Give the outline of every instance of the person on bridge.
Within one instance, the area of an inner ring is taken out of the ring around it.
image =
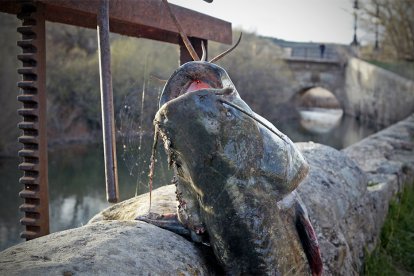
[[[326,44],[321,44],[319,45],[320,51],[320,58],[323,59],[326,46],[324,45]]]

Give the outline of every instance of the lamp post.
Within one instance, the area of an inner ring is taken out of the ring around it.
[[[374,50],[377,51],[379,50],[379,20],[379,6],[380,5],[376,4],[376,10],[375,27],[375,43]]]
[[[358,40],[357,39],[357,11],[359,8],[358,4],[358,0],[355,0],[354,3],[353,10],[354,8],[354,32],[353,41],[351,42],[351,46],[358,46],[359,44]]]

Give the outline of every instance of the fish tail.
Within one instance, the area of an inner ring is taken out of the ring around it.
[[[309,265],[313,276],[318,276],[322,274],[323,265],[318,242],[315,232],[305,212],[300,204],[296,204],[296,220],[295,224],[303,249],[308,260]]]

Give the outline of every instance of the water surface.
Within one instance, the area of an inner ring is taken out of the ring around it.
[[[63,148],[54,150],[49,152],[49,195],[50,231],[54,232],[81,226],[85,224],[97,213],[110,205],[106,200],[104,173],[103,148],[101,144],[91,145],[73,145]],[[19,222],[23,213],[19,212],[18,207],[24,201],[17,196],[23,187],[18,181],[22,174],[18,169],[19,158],[0,158],[0,181],[2,188],[2,199],[0,203],[0,251],[23,240],[19,238],[19,234],[23,229]],[[123,159],[122,145],[118,145],[118,171],[120,199],[124,200],[133,197],[135,193],[140,194],[149,192],[147,179],[149,159],[149,153],[153,137],[143,137],[143,148],[145,149],[133,164],[126,164]],[[154,178],[154,188],[167,184],[171,181],[172,172],[168,170],[165,155],[160,148],[156,165],[156,174]]]
[[[338,109],[308,108],[308,109],[299,109],[302,118],[280,122],[275,122],[276,127],[288,136],[293,142],[303,142],[314,141],[312,142],[328,145],[337,149],[342,149],[347,147],[380,130],[381,128],[377,126],[362,124],[353,117],[343,115]]]

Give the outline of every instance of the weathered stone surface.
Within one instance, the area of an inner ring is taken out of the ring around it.
[[[356,263],[356,258],[360,251],[353,249],[355,243],[352,239],[364,240],[364,232],[368,232],[372,229],[363,229],[370,226],[358,218],[366,214],[364,206],[367,179],[364,172],[351,159],[347,158],[345,154],[330,147],[319,144],[309,143],[299,143],[298,146],[311,166],[308,177],[300,184],[297,190],[306,206],[319,240],[324,266],[325,276],[334,274],[345,275],[357,274],[360,263]]]
[[[396,74],[356,58],[352,58],[348,60],[345,72],[345,76],[344,97],[340,94],[339,96],[346,113],[358,117],[364,121],[368,121],[387,126],[405,118],[414,112],[414,82],[404,78]]]
[[[331,275],[336,274],[349,275],[356,274],[361,267],[365,241],[367,238],[371,243],[378,233],[373,229],[376,225],[369,216],[371,209],[365,206],[367,195],[367,176],[356,164],[343,153],[327,146],[313,143],[298,143],[297,145],[304,155],[310,165],[310,171],[308,176],[300,185],[297,190],[308,209],[309,215],[315,228],[320,244],[322,257],[324,262],[324,275]],[[137,205],[148,206],[149,195],[146,194],[108,208],[95,217],[91,222],[108,217],[112,219],[133,219],[138,212],[144,212],[148,209],[140,210],[134,214]],[[174,198],[175,185],[171,185],[153,191],[153,197],[160,192],[165,197]],[[153,209],[158,209],[158,202],[153,200]],[[175,211],[170,209],[166,212]]]
[[[295,101],[300,96],[303,91],[316,86],[322,87],[328,90],[334,94],[338,100],[345,113],[357,117],[362,121],[372,122],[379,125],[388,126],[405,118],[414,112],[414,81],[402,77],[392,72],[379,67],[357,58],[349,57],[337,62],[332,62],[321,60],[313,61],[305,59],[288,58],[286,61],[289,67],[292,80],[284,85],[281,91],[278,91],[278,97],[272,101],[272,104],[277,104],[283,106],[291,100]],[[278,121],[278,117],[272,117],[270,121]]]
[[[93,217],[88,223],[98,222],[104,220],[133,220],[139,215],[143,215],[148,213],[149,209],[149,194],[147,193],[124,201],[107,208]],[[167,185],[157,189],[153,191],[152,195],[152,199],[153,203],[151,207],[151,212],[160,214],[175,213],[177,204],[176,199],[175,191],[176,189],[175,185]]]
[[[322,257],[324,262],[324,271],[325,275],[339,274],[346,275],[356,274],[361,267],[365,241],[367,239],[372,241],[377,233],[372,229],[376,226],[371,217],[367,218],[371,208],[365,207],[367,191],[367,176],[356,164],[343,153],[327,146],[313,143],[298,143],[297,145],[304,155],[310,165],[310,171],[308,176],[300,185],[297,190],[308,209],[309,215],[315,228],[320,244]],[[125,219],[122,208],[126,207],[126,212],[133,219],[136,215],[132,213],[136,207],[129,207],[139,205],[148,206],[148,193],[109,208],[101,213],[113,219]],[[159,192],[168,193],[173,197],[175,189],[175,185],[170,185]],[[154,195],[158,193],[159,189],[154,191]],[[158,205],[154,199],[154,207]],[[104,217],[99,215],[95,217]]]
[[[56,233],[14,246],[0,253],[0,275],[208,275],[213,273],[200,249],[192,243],[177,235],[146,223],[135,221],[102,221],[77,228]]]
[[[323,145],[311,143],[301,143],[297,144],[310,165],[310,172],[307,178],[300,184],[298,191],[306,205],[311,219],[319,238],[324,265],[324,275],[357,275],[362,268],[365,252],[373,249],[377,240],[388,209],[389,202],[394,195],[402,189],[403,184],[412,181],[414,177],[414,114],[406,119],[342,151],[338,151],[334,149]],[[138,204],[147,205],[148,195],[133,200]],[[170,192],[174,192],[174,186],[170,185]],[[111,217],[117,214],[112,210]]]
[[[309,143],[299,145],[311,166],[310,174],[301,185],[298,190],[307,206],[320,240],[326,275],[335,274],[345,275],[358,274],[362,268],[365,254],[373,249],[377,241],[388,210],[389,202],[397,193],[402,191],[404,184],[414,181],[414,114],[410,117],[347,148],[341,152],[320,145],[313,145]],[[325,147],[324,151],[316,147]]]
[[[404,184],[413,183],[414,177],[414,114],[405,119],[395,124],[343,150],[345,154],[356,162],[366,173],[368,178],[366,199],[364,211],[368,210],[362,219],[370,220],[372,224],[371,235],[374,239],[368,239],[361,241],[370,251],[375,245],[376,239],[387,215],[390,200],[399,192],[403,190]]]

